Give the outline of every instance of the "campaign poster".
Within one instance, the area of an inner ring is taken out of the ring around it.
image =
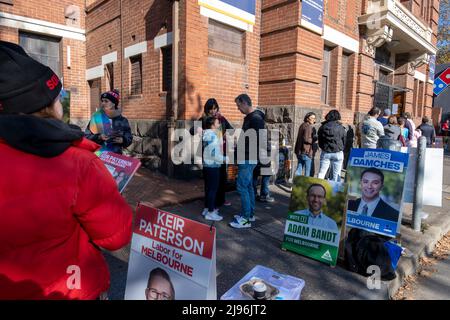
[[[302,3],[301,21],[301,25],[310,30],[322,35],[323,31],[323,22],[324,0],[303,0]]]
[[[337,262],[341,232],[341,228],[344,223],[344,217],[347,191],[347,187],[345,183],[330,181],[311,177],[297,176],[294,180],[287,220],[285,226],[284,237],[282,248],[288,250],[307,256],[330,265],[335,266]]]
[[[134,224],[127,279],[125,300],[216,300],[217,296],[216,285],[216,272],[215,229],[201,223],[139,203]]]
[[[120,193],[122,193],[128,183],[139,168],[141,164],[140,160],[130,157],[122,155],[107,151],[98,151],[96,153],[103,162],[108,170],[112,175],[116,182]]]
[[[350,155],[347,170],[348,195],[347,214],[347,226],[361,229],[386,236],[395,237],[400,223],[401,215],[402,198],[408,163],[408,154],[404,153],[381,149],[352,149]]]

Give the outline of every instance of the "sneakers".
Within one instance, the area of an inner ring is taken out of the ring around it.
[[[238,217],[238,218],[235,217],[232,222],[231,221],[229,225],[231,226],[231,227],[240,229],[243,228],[251,228],[251,224],[250,221],[242,217]]]
[[[209,212],[205,215],[205,219],[208,220],[216,221],[220,221],[224,218],[218,214],[218,211],[214,210],[213,212]]]
[[[255,220],[257,219],[253,216],[251,216],[248,220],[248,221],[253,222],[257,221]],[[243,216],[238,215],[234,215],[234,219],[237,219]]]
[[[205,207],[202,212],[202,216],[206,217],[205,216],[207,215],[208,211],[207,207],[206,209]]]
[[[262,197],[264,196],[259,197],[259,201],[263,202],[267,202],[271,203],[275,201],[276,200],[272,197],[268,195],[269,196]]]

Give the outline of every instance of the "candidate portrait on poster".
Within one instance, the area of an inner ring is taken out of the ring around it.
[[[299,176],[294,179],[294,184],[285,227],[284,240],[282,244],[282,248],[304,255],[331,265],[336,265],[342,225],[344,218],[347,190],[347,185],[343,183],[331,181],[310,177]]]

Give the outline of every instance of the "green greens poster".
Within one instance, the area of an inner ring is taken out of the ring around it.
[[[301,254],[333,266],[337,263],[341,233],[341,228],[344,224],[344,216],[347,197],[347,184],[310,177],[299,176],[294,179],[294,186],[292,192],[290,205],[286,223],[282,248],[288,250]]]

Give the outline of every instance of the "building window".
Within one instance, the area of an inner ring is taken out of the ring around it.
[[[321,102],[324,104],[328,104],[329,100],[329,96],[330,68],[331,52],[332,48],[326,46],[324,47],[323,64],[322,76],[321,97]]]
[[[344,107],[347,105],[347,101],[348,81],[349,75],[348,70],[350,55],[346,53],[343,53],[342,57],[341,70],[341,91],[340,95],[341,99],[341,106]]]
[[[375,62],[383,66],[390,68],[394,69],[394,65],[392,59],[391,53],[387,45],[385,43],[383,46],[376,48],[375,58]]]
[[[208,46],[209,50],[229,56],[240,58],[245,58],[244,50],[245,32],[236,28],[226,25],[211,19],[209,19],[208,32]]]
[[[138,95],[142,94],[142,55],[136,55],[138,56],[134,56],[130,57],[130,95]]]
[[[113,90],[114,88],[114,70],[113,63],[110,63],[105,65],[105,66],[106,86],[107,90]]]
[[[169,47],[165,47],[161,48],[162,58],[162,91],[165,92],[171,92],[172,86],[172,46],[167,46]]]
[[[60,39],[39,35],[27,33],[19,32],[19,43],[22,48],[33,58],[43,64],[49,67],[61,78],[62,74],[61,73],[60,46]]]
[[[379,81],[386,84],[390,84],[390,72],[382,69],[380,69],[379,72]]]
[[[428,0],[422,0],[421,3],[421,15],[423,19],[427,22],[429,22],[430,18],[430,1]]]

